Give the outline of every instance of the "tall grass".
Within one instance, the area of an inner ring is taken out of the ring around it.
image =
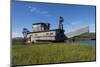
[[[97,60],[94,58],[96,58],[95,53],[95,47],[93,47],[91,46],[78,43],[50,43],[46,44],[39,44],[23,45],[13,45],[12,51],[13,59],[13,65],[20,65],[35,64],[42,64],[55,63],[70,62],[85,61],[93,61]]]

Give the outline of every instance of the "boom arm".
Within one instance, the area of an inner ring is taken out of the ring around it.
[[[83,28],[82,28],[68,33],[65,33],[65,36],[68,38],[70,38],[81,35],[82,34],[90,32],[89,31],[89,27],[88,26]]]

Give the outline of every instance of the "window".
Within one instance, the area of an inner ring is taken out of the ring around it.
[[[46,35],[49,35],[49,33],[46,33]]]
[[[53,33],[50,33],[50,35],[53,35]]]
[[[34,35],[37,36],[37,34]]]

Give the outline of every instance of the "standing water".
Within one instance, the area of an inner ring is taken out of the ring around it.
[[[90,45],[95,46],[96,44],[96,40],[75,40],[74,42],[78,42],[81,43]],[[67,40],[64,42],[73,42],[72,40]]]

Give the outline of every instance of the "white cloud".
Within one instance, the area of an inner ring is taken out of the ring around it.
[[[33,7],[31,7],[30,10],[32,12],[37,12],[39,10],[37,8]]]
[[[72,24],[70,25],[74,25],[82,23],[79,21],[74,21],[70,23]]]
[[[40,14],[46,15],[47,16],[48,15],[48,11],[42,10],[36,7],[31,6],[29,5],[25,5],[29,10],[30,12],[34,12]]]

